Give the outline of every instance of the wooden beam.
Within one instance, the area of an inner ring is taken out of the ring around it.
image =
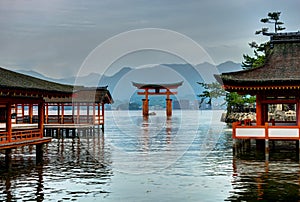
[[[167,92],[158,92],[160,93],[152,92],[147,92],[149,93],[143,92],[137,92],[138,95],[169,95],[167,94],[172,95],[176,95],[177,93],[178,92],[173,92],[169,91],[169,93]]]

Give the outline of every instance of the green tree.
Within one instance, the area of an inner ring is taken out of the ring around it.
[[[252,42],[248,45],[253,49],[254,53],[254,56],[249,56],[248,54],[244,54],[243,56],[244,60],[242,64],[243,69],[250,69],[254,68],[259,67],[265,64],[265,48],[268,44],[268,42],[260,44],[255,43],[257,42]],[[280,21],[280,16],[281,12],[269,12],[267,18],[264,18],[260,20],[263,23],[273,23],[274,25],[274,33],[268,33],[269,28],[264,27],[260,30],[256,31],[255,34],[261,34],[266,35],[277,34],[277,32],[285,29],[286,28],[282,26],[284,23]]]
[[[263,23],[267,23],[274,24],[274,30],[275,34],[279,31],[281,31],[285,29],[286,28],[282,26],[284,23],[280,21],[279,21],[281,13],[282,12],[270,12],[269,11],[268,16],[269,17],[261,19],[262,24]],[[265,27],[260,30],[256,31],[256,34],[266,34],[268,35],[267,31],[270,29]]]
[[[204,91],[199,95],[197,96],[201,98],[200,103],[201,104],[203,103],[205,99],[208,99],[207,104],[209,104],[211,107],[212,101],[212,100],[222,96],[225,96],[226,94],[225,90],[222,87],[219,83],[215,82],[208,84],[200,82],[196,82],[199,84],[204,88]]]

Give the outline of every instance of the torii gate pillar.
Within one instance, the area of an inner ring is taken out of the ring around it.
[[[166,115],[168,116],[172,116],[172,99],[167,98],[166,101]]]
[[[143,103],[142,107],[143,111],[143,116],[148,116],[149,114],[149,106],[148,102],[149,104],[149,99],[142,99]]]
[[[143,116],[148,116],[149,114],[149,101],[148,96],[151,95],[166,95],[166,116],[168,117],[172,116],[172,99],[170,99],[170,95],[178,94],[177,93],[177,88],[182,85],[183,82],[181,80],[181,82],[169,84],[142,84],[133,82],[133,85],[139,89],[139,90],[143,90],[142,92],[138,92],[138,95],[145,95],[145,99],[142,99],[143,103]]]

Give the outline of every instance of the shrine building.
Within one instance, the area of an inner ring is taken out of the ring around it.
[[[229,92],[236,92],[241,95],[248,95],[256,96],[256,121],[245,120],[242,122],[235,122],[232,127],[233,133],[233,139],[261,139],[266,141],[266,149],[268,149],[268,140],[296,140],[299,144],[300,136],[300,32],[292,32],[288,33],[279,33],[269,34],[271,40],[267,43],[266,52],[266,57],[265,64],[260,67],[234,72],[223,73],[215,76],[218,82],[221,83],[224,89]],[[278,116],[279,111],[275,109],[280,105],[282,116]]]
[[[40,79],[4,69],[0,67],[0,150],[5,150],[5,160],[7,165],[10,162],[11,150],[18,147],[30,145],[36,145],[36,153],[37,161],[41,161],[43,154],[42,145],[51,141],[51,137],[44,137],[46,127],[53,129],[71,128],[74,132],[79,127],[84,128],[98,126],[104,128],[104,104],[109,104],[113,102],[112,98],[106,87],[89,88],[82,86],[76,86],[61,84]],[[55,107],[56,114],[49,114],[49,107]],[[70,114],[66,115],[65,107],[69,107]]]

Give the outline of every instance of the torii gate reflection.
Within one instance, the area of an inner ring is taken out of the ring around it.
[[[132,85],[136,87],[140,90],[143,90],[138,92],[138,95],[145,95],[145,97],[143,100],[143,116],[148,116],[149,114],[149,95],[166,95],[166,113],[167,117],[172,116],[172,99],[170,99],[170,95],[174,95],[177,94],[177,88],[183,84],[183,81],[179,82],[166,84],[147,84],[132,82],[134,84]]]

